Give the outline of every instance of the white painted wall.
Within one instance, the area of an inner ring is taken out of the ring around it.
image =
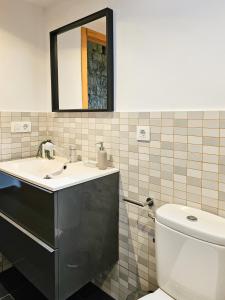
[[[142,0],[138,1],[134,0],[65,0],[47,9],[46,13],[47,31],[51,30],[85,16],[107,6],[114,10],[115,22],[114,30],[115,50],[115,98],[117,111],[179,110],[214,109],[225,109],[225,0],[219,0]],[[50,78],[48,74],[48,100],[50,108]]]
[[[0,111],[47,111],[46,90],[46,50],[44,24],[45,21],[44,16],[43,9],[32,4],[19,0],[0,0]]]
[[[64,0],[51,6],[43,13],[43,9],[21,0],[0,0],[0,110],[24,111],[51,110],[49,47],[49,31],[108,6],[114,10],[115,22],[114,30],[115,50],[115,99],[117,111],[181,110],[212,109],[225,109],[225,0],[219,0],[142,0],[138,1],[134,0]],[[45,39],[43,32],[43,27],[46,20]],[[44,58],[45,44],[47,48]]]
[[[76,28],[74,29],[59,35],[57,40],[58,56],[58,71],[59,93],[59,109],[82,109],[82,92],[81,69],[81,28]]]
[[[96,31],[106,35],[106,17],[103,17],[103,18],[95,20],[96,21],[90,22],[86,25],[83,26],[88,28]]]

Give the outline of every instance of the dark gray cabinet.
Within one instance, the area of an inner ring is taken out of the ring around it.
[[[118,173],[116,173],[61,190],[52,192],[30,184],[0,171],[0,251],[50,300],[65,300],[81,287],[101,273],[111,268],[118,259],[118,220],[119,200]]]

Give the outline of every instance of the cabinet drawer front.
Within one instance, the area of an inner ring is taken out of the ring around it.
[[[0,212],[6,215],[24,228],[43,241],[53,247],[55,247],[55,216],[54,193],[52,193],[25,182],[7,174],[0,171]]]
[[[53,300],[58,299],[57,283],[58,283],[57,277],[58,263],[58,251],[50,247],[15,223],[6,216],[0,213],[0,250],[14,265],[30,281],[49,299]]]

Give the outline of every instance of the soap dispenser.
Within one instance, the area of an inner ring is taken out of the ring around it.
[[[107,157],[107,153],[104,148],[103,143],[104,142],[98,142],[100,143],[96,143],[100,145],[99,150],[97,154],[97,165],[100,170],[104,170],[107,169],[108,165]]]

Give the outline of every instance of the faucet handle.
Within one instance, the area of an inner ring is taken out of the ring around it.
[[[100,145],[99,149],[102,151],[103,149],[104,151],[104,144],[101,140],[100,142],[96,143],[96,145]]]
[[[54,145],[51,141],[52,140],[47,140],[46,142],[42,144],[42,153],[44,156],[45,159],[47,157],[49,159],[54,159],[55,146]]]

